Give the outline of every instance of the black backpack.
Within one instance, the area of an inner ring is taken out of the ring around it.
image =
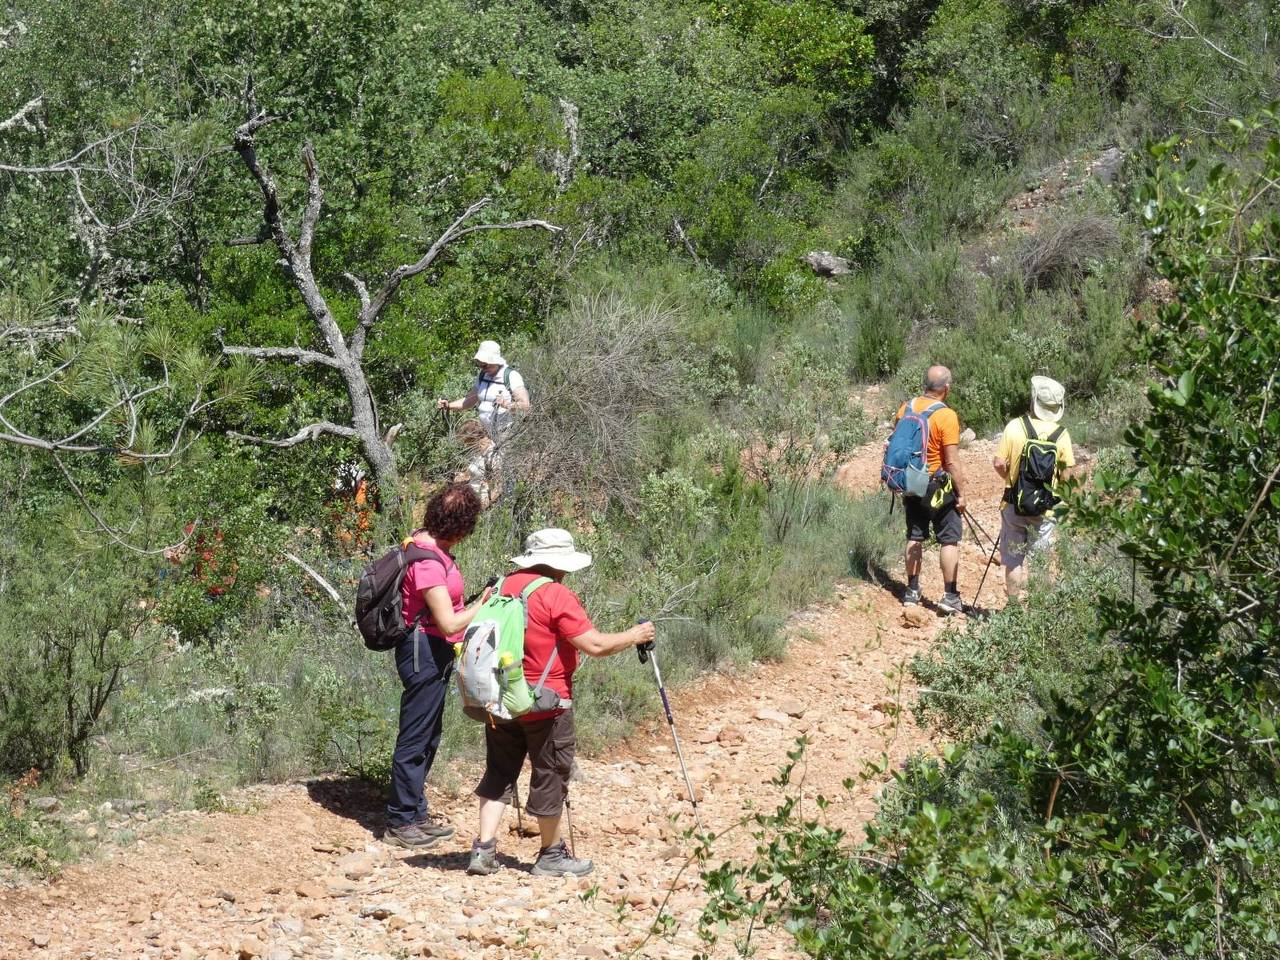
[[[1014,506],[1016,515],[1027,517],[1040,517],[1061,500],[1053,494],[1051,488],[1057,468],[1057,441],[1066,428],[1060,426],[1045,438],[1038,437],[1029,416],[1024,415],[1022,420],[1026,435],[1026,441],[1022,450],[1016,482],[1006,493],[1006,499]]]
[[[381,651],[392,649],[409,633],[404,621],[401,587],[409,566],[419,560],[434,558],[447,568],[448,564],[437,550],[410,543],[404,547],[394,547],[365,568],[358,586],[355,605],[355,621],[367,649]]]

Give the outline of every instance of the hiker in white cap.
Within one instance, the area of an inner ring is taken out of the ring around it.
[[[525,810],[537,818],[542,846],[531,873],[540,876],[582,876],[593,870],[591,861],[575,857],[561,838],[561,821],[576,744],[572,705],[573,677],[581,653],[598,658],[619,653],[654,639],[654,626],[648,622],[619,633],[602,633],[595,628],[576,594],[561,583],[565,575],[589,567],[592,556],[576,549],[572,536],[564,529],[550,528],[535,532],[526,538],[524,554],[511,559],[516,570],[501,581],[501,595],[517,597],[531,584],[543,577],[549,580],[528,594],[523,669],[530,684],[542,681],[559,695],[561,706],[553,710],[527,713],[512,721],[485,724],[486,767],[475,793],[479,799],[479,835],[473,844],[468,874],[485,875],[499,871],[495,839],[526,756],[531,764],[531,780]]]
[[[1057,493],[1074,472],[1075,460],[1069,432],[1060,424],[1065,410],[1063,385],[1048,377],[1035,375],[1031,379],[1031,412],[1006,424],[992,465],[1006,483],[1001,515],[1000,554],[1005,571],[1006,593],[1010,599],[1020,599],[1025,591],[1027,577],[1025,563],[1028,554],[1051,546],[1054,530],[1053,507],[1060,499]]]
[[[530,399],[523,377],[507,363],[497,342],[485,339],[480,345],[472,360],[479,368],[476,383],[464,398],[450,401],[440,397],[437,401],[437,408],[445,410],[464,410],[476,408],[479,420],[485,427],[495,444],[501,445],[512,424],[514,411],[526,411],[530,409]]]

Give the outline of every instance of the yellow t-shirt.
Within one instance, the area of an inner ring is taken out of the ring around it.
[[[1006,487],[1013,487],[1017,479],[1022,452],[1028,438],[1025,429],[1023,419],[1019,417],[1009,422],[1003,431],[995,457],[1004,460],[1008,465],[1008,473],[1006,479]],[[1075,464],[1073,450],[1069,433],[1065,428],[1056,443],[1058,472]],[[1030,421],[1037,437],[1047,439],[1060,425],[1031,416]]]

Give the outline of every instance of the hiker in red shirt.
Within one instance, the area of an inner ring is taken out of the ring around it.
[[[570,533],[552,527],[531,534],[525,541],[525,554],[511,559],[517,570],[502,581],[502,595],[518,597],[531,582],[543,576],[554,581],[537,588],[528,598],[523,669],[531,685],[538,682],[554,649],[557,655],[544,682],[562,698],[558,709],[526,714],[516,720],[485,725],[486,769],[475,792],[479,799],[479,837],[473,844],[468,874],[488,875],[500,869],[496,854],[497,833],[525,758],[530,758],[532,774],[525,810],[538,819],[542,847],[531,872],[540,876],[582,876],[593,870],[591,861],[574,857],[561,838],[560,826],[576,744],[572,705],[573,677],[581,653],[597,657],[613,655],[654,639],[654,626],[647,622],[620,633],[601,633],[595,628],[576,594],[561,583],[566,574],[586,568],[591,562],[590,555],[576,550]]]

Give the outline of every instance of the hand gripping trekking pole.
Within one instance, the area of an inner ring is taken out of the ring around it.
[[[655,679],[673,739],[677,756],[689,796],[695,823],[699,831],[703,830],[698,811],[698,806],[695,792],[683,755],[668,697],[660,672],[653,640],[636,646],[638,657],[641,663],[651,663]],[[649,622],[646,620],[640,620],[641,624]]]

